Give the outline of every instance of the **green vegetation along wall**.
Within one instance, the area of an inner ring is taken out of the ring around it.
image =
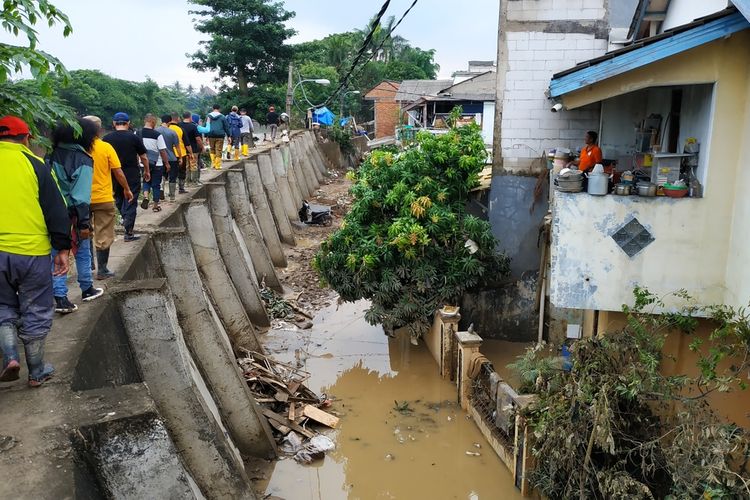
[[[507,258],[496,253],[496,243],[488,223],[466,213],[466,204],[470,190],[478,184],[478,175],[484,166],[486,154],[479,128],[475,124],[459,128],[454,127],[444,135],[435,136],[425,132],[419,134],[414,145],[401,152],[379,150],[370,154],[357,173],[352,190],[354,202],[340,229],[325,241],[314,260],[314,265],[323,279],[347,301],[366,299],[372,301],[366,317],[371,324],[382,324],[387,331],[407,326],[414,336],[419,336],[428,328],[435,309],[447,303],[457,303],[464,292],[488,279],[507,273]],[[451,118],[454,124],[458,109]]]

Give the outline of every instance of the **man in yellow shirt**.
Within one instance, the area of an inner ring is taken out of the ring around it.
[[[102,126],[101,118],[94,116],[87,116],[83,118],[93,122],[99,127],[99,136],[95,139],[91,152],[94,161],[90,208],[91,216],[91,223],[94,233],[94,243],[96,250],[97,272],[96,278],[101,280],[113,277],[114,273],[108,269],[108,263],[110,248],[114,241],[115,233],[115,209],[112,180],[113,176],[123,189],[125,199],[130,203],[133,199],[133,194],[130,189],[126,178],[122,171],[119,159],[112,145],[101,140]]]
[[[23,342],[28,370],[28,382],[31,387],[37,387],[53,376],[54,368],[44,361],[45,342],[51,328],[54,311],[52,277],[64,275],[69,270],[68,257],[71,246],[70,221],[65,202],[51,169],[28,149],[30,133],[28,125],[17,116],[0,117],[0,164],[2,168],[2,181],[0,185],[0,245],[0,350],[2,354],[2,366],[0,370],[0,382],[18,380],[20,368],[17,337]],[[53,248],[57,251],[52,272],[50,272],[51,252]]]
[[[171,121],[167,126],[176,133],[178,137],[178,145],[175,150],[175,154],[178,159],[179,168],[178,183],[178,193],[183,194],[188,192],[185,189],[185,182],[187,177],[188,161],[188,155],[192,156],[193,152],[189,141],[184,135],[184,131],[179,125],[180,119],[178,113],[171,113]]]

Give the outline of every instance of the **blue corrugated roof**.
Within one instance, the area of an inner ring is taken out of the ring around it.
[[[632,70],[672,56],[740,31],[750,28],[750,22],[740,13],[731,8],[726,14],[710,16],[668,32],[641,40],[635,44],[580,64],[573,68],[554,75],[550,83],[549,92],[550,97],[556,98],[568,93]],[[743,0],[749,4],[750,0]]]

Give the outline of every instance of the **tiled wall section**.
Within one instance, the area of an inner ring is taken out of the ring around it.
[[[510,0],[508,4],[507,18],[512,21],[541,21],[564,20],[597,20],[605,17],[605,0]]]
[[[544,95],[553,74],[605,53],[608,41],[595,38],[593,34],[573,33],[554,33],[519,31],[507,32],[508,69],[504,97],[501,146],[506,169],[527,169],[545,150],[559,146],[571,148],[580,147],[586,130],[599,130],[599,105],[559,113],[551,113],[552,102]],[[568,1],[525,0],[509,3],[509,9],[512,4],[559,4],[577,3]]]

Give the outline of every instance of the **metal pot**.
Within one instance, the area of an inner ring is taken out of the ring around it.
[[[656,195],[657,186],[653,183],[638,183],[636,187],[638,196],[651,197],[657,196]]]
[[[615,194],[618,195],[630,195],[631,193],[631,185],[629,184],[617,184],[615,187]]]
[[[595,195],[599,196],[608,194],[609,190],[609,184],[610,176],[605,173],[592,173],[588,175],[588,186],[587,190],[590,195]]]

